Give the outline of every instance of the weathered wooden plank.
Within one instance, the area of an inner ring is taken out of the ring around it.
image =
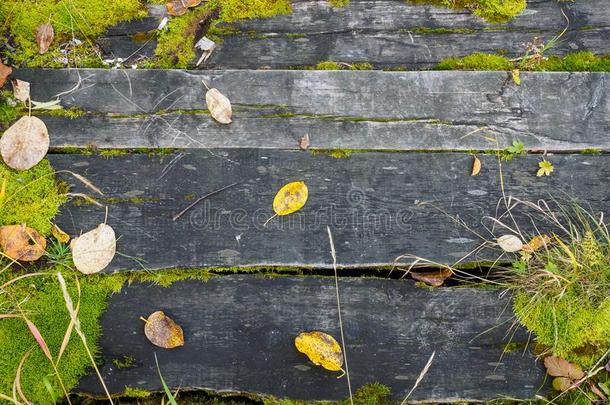
[[[321,148],[380,149],[492,149],[505,146],[515,139],[521,139],[531,149],[568,150],[609,147],[610,111],[609,73],[522,73],[520,87],[504,72],[261,71],[95,70],[77,71],[71,70],[19,70],[15,76],[32,82],[33,99],[45,100],[74,87],[81,76],[82,88],[61,97],[63,106],[122,116],[112,118],[97,116],[72,120],[56,117],[44,118],[51,130],[53,146],[86,146],[92,142],[104,147],[190,147],[194,148],[239,147],[295,148],[297,139],[309,132],[314,145]],[[236,107],[233,124],[226,126],[217,125],[206,115],[180,116],[176,115],[150,116],[146,114],[170,110],[195,110],[205,108],[202,79],[228,96]],[[498,144],[480,136],[489,135],[498,139]]]
[[[148,390],[162,390],[155,364],[153,352],[157,354],[164,379],[170,387],[182,390],[197,389],[270,395],[282,398],[313,400],[338,400],[347,397],[346,380],[315,366],[294,348],[293,339],[301,331],[322,330],[339,338],[334,283],[330,278],[267,278],[240,275],[214,278],[206,282],[193,281],[179,282],[168,288],[143,284],[129,285],[120,293],[111,297],[108,310],[102,318],[102,374],[111,392],[120,393],[128,386]],[[529,339],[523,330],[507,334],[512,316],[509,300],[496,292],[468,289],[440,289],[432,291],[417,288],[409,281],[363,279],[341,279],[342,311],[351,380],[355,388],[371,382],[380,382],[392,388],[394,398],[400,401],[411,387],[433,351],[436,355],[429,372],[411,399],[424,401],[486,400],[499,397],[532,398],[540,389],[545,373],[530,353],[518,351],[503,354],[503,347],[510,341],[524,345]],[[186,340],[185,346],[170,351],[157,348],[147,341],[139,318],[161,309],[184,328]],[[92,375],[82,380],[77,391],[102,394],[99,382]],[[116,368],[111,360],[132,356],[136,363],[131,368]]]
[[[498,204],[502,196],[497,158],[492,155],[481,155],[483,170],[479,176],[471,177],[472,155],[457,153],[358,153],[343,159],[303,152],[254,149],[187,150],[183,153],[159,156],[136,154],[106,158],[101,156],[49,155],[56,170],[68,169],[82,174],[107,194],[100,200],[109,204],[108,221],[120,236],[118,249],[123,255],[116,256],[108,270],[140,269],[140,265],[127,256],[142,259],[148,269],[213,266],[292,266],[329,268],[326,225],[333,227],[342,265],[349,267],[388,266],[401,254],[412,254],[441,263],[454,263],[482,243],[478,236],[455,222],[455,215],[485,238],[494,239],[489,227],[493,224],[486,217],[503,213]],[[573,197],[609,216],[610,190],[601,186],[610,180],[610,154],[595,155],[558,155],[546,157],[556,166],[551,177],[535,177],[540,157],[532,155],[503,163],[505,195],[530,200]],[[309,200],[302,210],[292,215],[273,219],[265,228],[264,223],[272,214],[271,203],[276,192],[284,183],[303,179],[309,187]],[[93,205],[72,202],[65,205],[57,220],[61,228],[74,235],[94,227],[105,219],[105,210]],[[235,182],[241,183],[208,199],[174,223],[171,218],[195,198]],[[468,261],[497,258],[498,251],[484,251],[468,257]],[[92,193],[69,176],[61,174],[80,193]],[[523,216],[523,222],[529,225],[529,217]],[[495,229],[495,237],[505,230]]]
[[[294,1],[291,14],[272,18],[240,21],[231,24],[232,29],[243,34],[226,36],[206,66],[225,68],[258,68],[264,66],[275,68],[313,65],[324,60],[336,60],[344,62],[368,62],[377,67],[406,66],[412,68],[429,68],[446,57],[462,56],[475,52],[497,53],[500,49],[512,57],[523,53],[523,44],[538,36],[547,41],[565,28],[569,20],[569,28],[553,52],[559,54],[581,50],[592,50],[599,53],[610,53],[610,13],[604,0],[571,3],[546,0],[529,2],[525,12],[506,25],[490,24],[468,12],[425,5],[413,5],[403,0],[354,0],[344,8],[334,8],[324,0]],[[139,45],[128,37],[138,32],[155,29],[164,11],[162,6],[152,10],[157,17],[122,25],[111,30],[101,41],[109,53],[125,58],[133,55]]]

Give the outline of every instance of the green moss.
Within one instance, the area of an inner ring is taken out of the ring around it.
[[[18,118],[19,110],[17,107],[10,104],[8,99],[0,95],[0,131],[1,131],[8,127]]]
[[[348,4],[350,0],[328,0],[328,1],[333,7],[340,8],[344,7]]]
[[[6,57],[13,65],[36,67],[44,66],[48,67],[65,65],[56,60],[63,57],[59,49],[60,44],[70,40],[73,35],[84,42],[80,45],[76,46],[71,55],[77,65],[101,64],[99,58],[95,53],[92,41],[109,27],[113,26],[120,22],[146,16],[146,11],[142,3],[138,0],[5,0],[0,3],[0,12],[4,17],[1,28],[9,32],[12,39],[18,48],[18,52],[6,53]],[[48,52],[43,55],[39,55],[35,37],[36,27],[49,22],[54,28],[55,38]]]
[[[458,9],[464,9],[473,10],[474,14],[483,18],[490,22],[499,23],[506,23],[522,12],[526,7],[526,0],[409,0],[415,4],[430,4]]]
[[[49,110],[33,110],[31,115],[42,116],[53,116],[66,117],[71,119],[75,119],[83,116],[87,114],[86,111],[80,109],[74,108],[69,108],[65,109],[61,109]]]
[[[556,56],[552,56],[547,59],[540,62],[536,69],[540,71],[577,71],[600,72],[610,72],[610,54],[603,56],[598,56],[588,51],[584,51],[566,55],[563,59]]]
[[[503,56],[490,54],[476,53],[475,54],[469,55],[462,58],[450,58],[442,60],[436,67],[437,70],[513,70],[514,64],[509,59]]]
[[[578,152],[581,154],[600,154],[602,153],[602,149],[598,148],[586,148],[588,149],[583,149]]]
[[[355,63],[353,64],[341,63],[333,61],[324,61],[317,64],[313,69],[316,70],[372,70],[373,66],[369,63]]]
[[[319,155],[321,154],[330,156],[334,158],[348,158],[353,154],[359,152],[359,150],[345,149],[309,149],[313,155]]]
[[[135,365],[135,359],[131,356],[125,355],[122,357],[117,359],[113,359],[112,362],[114,366],[120,369],[129,368],[133,367],[134,363]]]
[[[4,195],[0,199],[0,225],[24,223],[44,235],[49,235],[51,228],[51,221],[59,209],[60,204],[65,201],[65,197],[59,194],[53,170],[48,160],[45,159],[28,171],[18,171],[8,168],[5,164],[0,162],[0,192],[5,181],[7,186]]]
[[[123,397],[134,398],[147,398],[151,396],[153,394],[149,391],[137,388],[129,387],[130,386],[126,387],[122,395]]]
[[[452,34],[456,33],[463,34],[469,34],[476,33],[477,30],[469,28],[449,28],[441,27],[437,28],[421,27],[416,27],[408,29],[401,29],[400,32],[410,32],[422,34]]]
[[[502,349],[504,353],[522,352],[527,349],[527,343],[521,342],[511,342],[504,345],[503,345]]]

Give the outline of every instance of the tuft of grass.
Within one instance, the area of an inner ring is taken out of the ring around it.
[[[81,40],[82,44],[75,47],[73,51],[73,60],[77,65],[88,64],[101,64],[95,49],[93,40],[108,28],[122,21],[126,21],[146,16],[146,10],[140,0],[3,0],[0,4],[0,13],[3,17],[0,28],[4,32],[8,32],[14,44],[19,48],[17,52],[7,52],[6,57],[15,66],[43,67],[60,66],[64,65],[60,61],[64,56],[60,51],[60,44],[65,43],[70,40],[73,36]],[[35,37],[35,31],[38,25],[49,23],[54,27],[55,38],[48,52],[43,55],[39,55]]]
[[[6,187],[4,196],[0,197],[0,225],[19,224],[24,223],[44,235],[49,235],[52,225],[51,220],[57,213],[61,204],[65,201],[65,197],[59,192],[53,169],[48,160],[44,159],[34,167],[26,171],[18,171],[11,169],[0,161],[0,188],[5,181]]]
[[[463,9],[472,10],[474,14],[485,19],[490,22],[497,23],[506,23],[524,11],[526,7],[526,0],[409,0],[415,4],[429,4],[457,9]]]

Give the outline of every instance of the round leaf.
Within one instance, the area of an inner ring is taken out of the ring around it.
[[[34,166],[42,160],[48,151],[49,145],[49,137],[46,125],[38,117],[24,116],[7,129],[4,134],[0,139],[0,152],[5,163],[10,167],[17,170],[27,170]]]
[[[0,245],[5,255],[15,260],[24,261],[33,261],[37,260],[43,255],[46,248],[46,240],[37,231],[22,224],[23,225],[9,225],[0,227]]]
[[[155,345],[164,348],[169,349],[185,345],[184,344],[183,329],[169,317],[165,315],[163,311],[156,311],[149,316],[145,323],[144,332],[149,341]]]
[[[331,336],[325,333],[316,331],[304,332],[298,335],[295,339],[295,345],[298,351],[305,354],[314,364],[319,365],[328,370],[333,371],[342,371],[343,360],[343,356],[341,348],[337,341]]]
[[[232,109],[231,105],[230,100],[216,89],[212,88],[207,91],[205,96],[206,100],[207,107],[211,114],[214,119],[220,123],[224,124],[228,124],[232,122]]]
[[[99,272],[108,266],[114,257],[116,250],[116,239],[114,230],[108,225],[101,224],[93,230],[83,234],[79,237],[73,239],[70,245],[72,252],[74,264],[79,271],[85,274],[91,274]]]
[[[308,189],[304,182],[301,181],[297,182],[292,182],[285,185],[278,191],[273,201],[273,211],[279,216],[287,215],[295,212],[301,209],[305,204],[308,198]]]
[[[523,243],[520,238],[514,235],[504,235],[497,239],[498,245],[506,252],[512,253],[520,251],[523,247]]]

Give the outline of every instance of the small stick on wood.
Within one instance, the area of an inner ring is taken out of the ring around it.
[[[236,182],[209,193],[205,195],[200,197],[172,218],[174,222],[175,221],[178,220],[182,215],[192,208],[201,201],[211,196],[223,191],[236,185],[240,183]]]

